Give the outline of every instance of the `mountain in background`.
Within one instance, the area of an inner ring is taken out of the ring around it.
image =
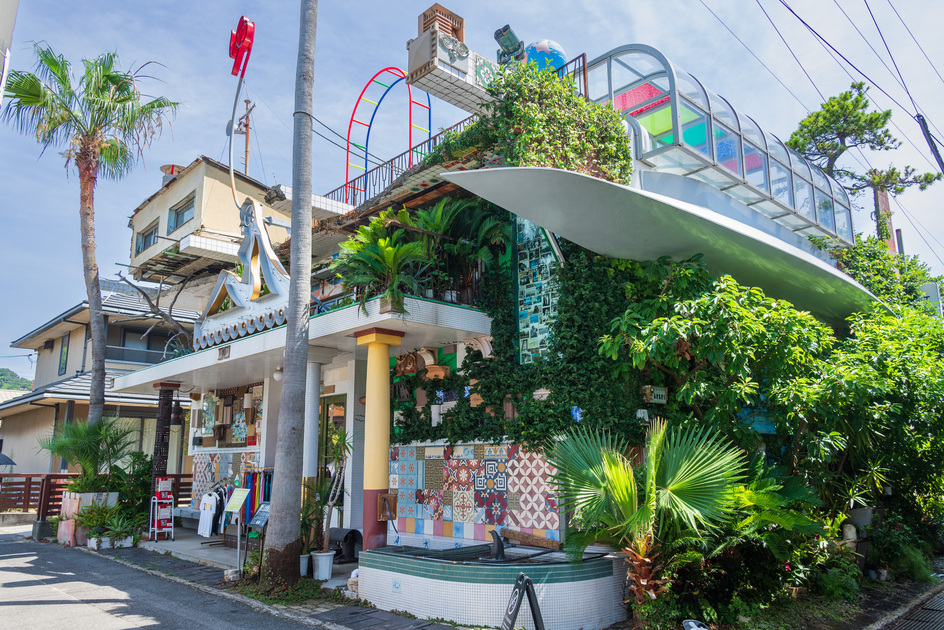
[[[6,368],[0,368],[0,389],[27,390],[32,389],[32,381],[29,379],[20,377],[10,369]]]

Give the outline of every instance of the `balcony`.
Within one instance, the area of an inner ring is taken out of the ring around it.
[[[112,361],[124,363],[134,363],[148,365],[156,364],[172,358],[176,355],[169,351],[165,354],[164,350],[154,350],[131,348],[116,346],[106,346],[105,359],[108,361]]]

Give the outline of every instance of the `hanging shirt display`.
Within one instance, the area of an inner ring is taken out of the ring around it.
[[[200,503],[200,514],[197,534],[203,537],[209,537],[215,534],[214,527],[217,521],[216,516],[218,497],[216,493],[207,493],[202,496]]]

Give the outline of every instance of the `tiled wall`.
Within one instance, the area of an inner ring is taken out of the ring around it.
[[[596,630],[625,619],[627,613],[622,601],[622,585],[625,578],[625,562],[617,558],[599,558],[579,563],[545,564],[465,565],[404,556],[394,556],[373,552],[361,552],[359,568],[359,595],[381,609],[406,611],[423,619],[443,618],[466,626],[495,627],[500,625],[518,573],[523,570],[533,581],[545,627],[557,630]],[[514,627],[531,630],[535,627],[527,603],[523,602]]]
[[[549,485],[548,476],[555,472],[541,454],[524,450],[513,444],[492,445],[476,444],[446,445],[439,443],[391,447],[389,484],[391,492],[398,492],[396,530],[391,524],[388,528],[388,544],[439,548],[492,540],[488,531],[499,526],[554,540],[560,540],[561,520],[553,488]]]
[[[245,470],[250,469],[259,465],[260,457],[259,452],[230,452],[226,453],[194,453],[193,458],[193,483],[191,507],[197,506],[203,494],[209,490],[213,484],[220,480],[224,476],[228,476],[230,470],[237,475],[241,475]]]

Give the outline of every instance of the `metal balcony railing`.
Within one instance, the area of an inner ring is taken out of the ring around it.
[[[153,350],[129,348],[118,346],[106,346],[105,359],[111,361],[146,364],[151,365],[173,358],[174,354],[171,351],[165,354],[163,350]]]

